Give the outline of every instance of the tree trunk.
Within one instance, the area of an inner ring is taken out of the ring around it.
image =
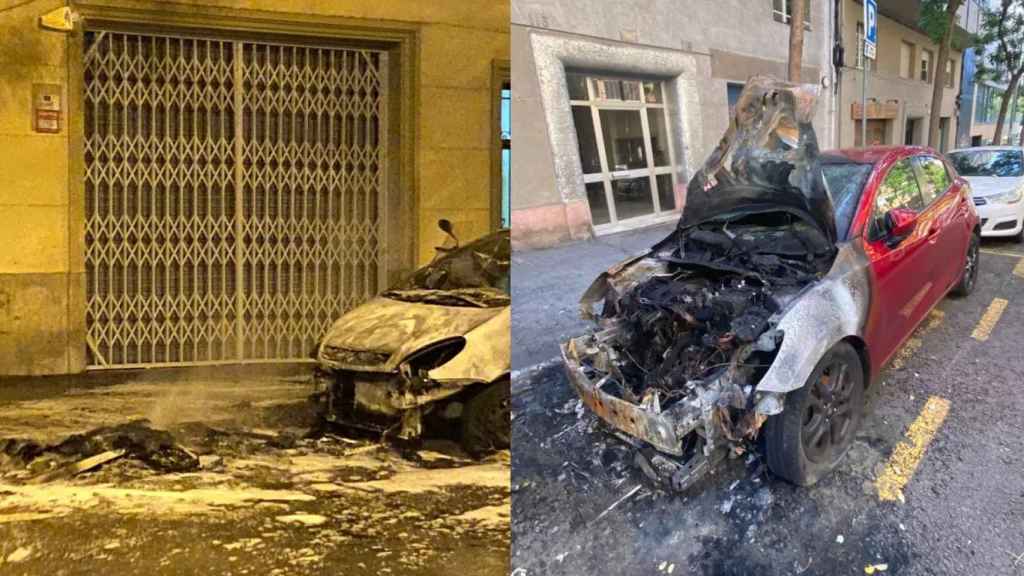
[[[933,84],[933,89],[930,113],[928,137],[928,146],[939,150],[939,144],[941,116],[941,109],[945,85],[946,62],[948,61],[953,34],[956,24],[956,14],[963,0],[947,0],[946,10],[947,26],[943,33],[938,56],[938,61],[934,63]]]
[[[801,75],[804,25],[804,12],[807,8],[804,0],[789,0],[791,12],[790,25],[788,69],[788,81],[796,83],[801,82]]]
[[[1002,144],[1003,129],[1006,118],[1009,105],[1013,94],[1017,87],[1021,74],[1020,72],[1014,72],[1012,76],[1002,99],[996,125],[995,131],[992,142],[996,146]]]

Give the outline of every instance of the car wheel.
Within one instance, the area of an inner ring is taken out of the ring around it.
[[[1016,234],[1012,238],[1014,242],[1020,244],[1020,243],[1024,243],[1024,226],[1022,226],[1021,231]]]
[[[485,387],[473,396],[466,402],[462,418],[462,443],[467,452],[475,457],[479,457],[493,451],[510,447],[511,425],[511,417],[510,412],[511,398],[510,381],[501,380]]]
[[[769,418],[765,425],[765,448],[768,465],[773,473],[797,485],[808,486],[814,484],[823,475],[833,469],[850,447],[863,418],[864,400],[864,373],[858,353],[847,342],[839,342],[818,363],[805,385],[787,395],[783,412]]]
[[[960,280],[950,293],[956,297],[967,297],[973,290],[976,283],[978,273],[980,254],[980,241],[978,235],[972,234]]]

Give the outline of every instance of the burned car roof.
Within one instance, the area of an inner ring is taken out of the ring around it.
[[[726,134],[688,185],[683,213],[678,226],[682,230],[709,220],[733,215],[782,210],[796,214],[814,224],[831,243],[836,243],[836,229],[833,208],[821,171],[817,140],[811,123],[817,91],[814,86],[789,84],[765,77],[753,77],[746,85],[737,102],[734,117]]]

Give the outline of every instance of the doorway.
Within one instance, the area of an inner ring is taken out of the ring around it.
[[[384,50],[295,42],[281,43],[232,36],[210,37],[87,29],[85,33],[84,112],[86,323],[89,367],[146,367],[273,361],[304,361],[336,317],[378,293],[387,277],[386,163],[387,159],[388,55]]]
[[[869,119],[866,127],[868,146],[883,145],[887,143],[887,120]],[[860,122],[855,122],[855,146],[859,147],[863,146],[862,141],[861,127]]]
[[[920,118],[910,118],[908,117],[905,122],[904,143],[906,145],[916,145],[920,143],[918,140],[919,127],[921,120]]]
[[[592,223],[597,234],[642,226],[676,210],[674,155],[663,83],[653,79],[614,78],[574,73],[568,73],[567,79],[573,118],[580,150],[581,164]]]
[[[492,63],[492,129],[491,208],[491,218],[492,230],[510,227],[511,146],[511,70],[509,60],[497,60]]]

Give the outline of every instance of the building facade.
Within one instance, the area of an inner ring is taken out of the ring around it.
[[[674,220],[683,206],[685,185],[727,129],[731,105],[749,77],[763,73],[784,79],[788,57],[789,7],[787,0],[701,0],[684,3],[662,0],[644,2],[642,11],[629,3],[604,3],[597,11],[581,0],[512,0],[513,131],[516,135],[512,205],[513,241],[516,246],[544,246]],[[827,84],[831,71],[830,39],[834,5],[829,2],[808,2],[801,81]],[[833,91],[822,89],[815,124],[823,145],[832,142]]]
[[[151,0],[1,0],[0,9],[0,149],[7,160],[0,178],[0,286],[0,375],[73,373],[92,368],[290,361],[307,358],[330,321],[431,257],[444,238],[435,221],[447,217],[462,238],[476,237],[501,224],[503,177],[502,98],[509,86],[508,3],[421,2],[416,0],[332,2],[254,0],[174,2]]]
[[[920,1],[909,1],[879,3],[879,16],[877,26],[877,58],[868,64],[866,121],[867,145],[927,144],[933,82],[937,65],[945,67],[945,85],[941,107],[939,148],[944,152],[956,146],[958,104],[963,66],[963,54],[954,48],[946,62],[937,62],[939,47],[919,28]],[[841,22],[842,39],[845,50],[845,65],[840,71],[839,89],[840,103],[836,117],[837,142],[840,147],[861,146],[861,108],[864,61],[861,48],[863,35],[863,4],[855,0],[842,0]],[[973,0],[965,3],[958,14],[958,34],[960,38],[967,29],[977,31],[978,11]]]
[[[960,125],[958,133],[958,146],[963,147],[995,144],[994,139],[999,110],[1006,95],[1006,86],[989,78],[978,78],[975,72],[988,51],[994,49],[993,45],[987,46],[975,46],[965,50],[965,62],[961,96]],[[1020,130],[1020,111],[1017,106],[1009,105],[1002,136],[1002,144],[1015,142]],[[976,27],[983,9],[999,10],[999,0],[972,0],[967,7],[968,13],[975,17],[967,20]]]

